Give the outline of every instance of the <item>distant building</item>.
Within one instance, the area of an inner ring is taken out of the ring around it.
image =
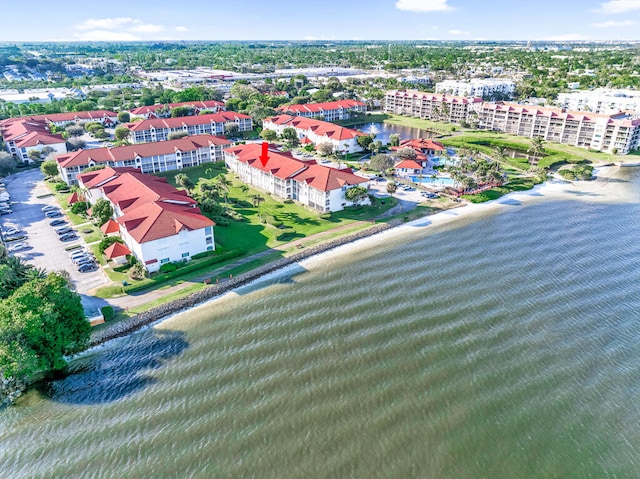
[[[293,128],[296,132],[301,142],[313,143],[317,146],[323,143],[329,143],[333,145],[334,151],[346,154],[357,152],[363,149],[357,142],[357,137],[366,135],[364,133],[328,122],[303,117],[287,115],[284,114],[263,120],[263,129],[267,129],[272,130],[281,135],[286,128]]]
[[[616,113],[622,111],[640,113],[640,90],[599,88],[594,90],[585,90],[566,93],[559,93],[557,101],[558,105],[571,110],[607,114]]]
[[[457,96],[488,99],[495,99],[504,100],[513,98],[515,91],[515,84],[513,81],[491,78],[485,79],[472,79],[468,81],[449,80],[445,80],[436,84],[435,93]]]
[[[53,124],[57,126],[63,126],[69,123],[81,123],[94,122],[99,123],[105,126],[114,126],[117,122],[117,113],[105,110],[98,110],[96,111],[88,111],[61,113],[34,115],[27,117],[33,121],[41,121],[48,125],[49,124]]]
[[[189,107],[193,109],[195,115],[199,115],[201,111],[208,110],[214,113],[227,110],[226,109],[224,102],[213,100],[208,100],[204,101],[182,102],[176,103],[162,104],[158,104],[147,106],[143,106],[130,110],[131,117],[136,118],[152,119],[153,118],[169,118],[173,109],[177,107]]]
[[[132,143],[138,143],[162,141],[166,141],[171,133],[175,133],[184,132],[190,135],[206,134],[211,135],[223,135],[225,123],[235,122],[238,126],[240,132],[252,130],[252,120],[250,116],[234,112],[221,112],[210,114],[172,118],[160,119],[150,119],[124,125],[129,129],[131,133],[129,138]]]
[[[357,186],[366,186],[368,179],[354,174],[350,168],[338,169],[317,164],[314,160],[304,161],[293,158],[290,153],[282,153],[274,151],[269,151],[268,160],[264,166],[260,158],[263,146],[259,144],[247,144],[224,149],[225,161],[229,169],[237,173],[242,181],[247,184],[268,192],[283,199],[293,199],[308,207],[321,212],[328,212],[339,211],[353,203],[346,199],[345,193],[350,188]],[[369,199],[365,198],[360,204],[369,204]]]
[[[474,98],[468,99],[464,97],[443,95],[423,92],[415,90],[391,90],[386,93],[385,98],[384,111],[388,113],[413,116],[418,118],[442,121],[449,123],[460,123],[466,121],[469,112],[482,103],[481,98]]]
[[[223,161],[222,149],[232,144],[228,140],[210,135],[195,135],[178,139],[144,144],[139,144],[107,148],[86,149],[57,156],[56,159],[62,180],[69,185],[78,184],[77,176],[88,168],[102,164],[112,167],[133,167],[144,173],[155,173],[182,169],[203,164],[208,162]]]
[[[349,119],[354,113],[359,114],[365,114],[367,109],[366,103],[353,100],[341,100],[337,101],[319,103],[288,105],[277,108],[278,111],[289,115],[300,116],[308,118],[321,118],[326,121],[336,121]]]
[[[85,197],[92,205],[101,198],[109,201],[113,208],[115,220],[119,227],[119,234],[129,251],[151,272],[158,271],[163,264],[188,261],[196,254],[214,250],[215,246],[213,227],[214,223],[200,212],[196,201],[189,197],[184,190],[179,190],[168,184],[166,179],[142,173],[132,168],[107,168],[85,173],[79,176],[79,184],[85,191]],[[125,251],[113,252],[114,257],[120,255]]]

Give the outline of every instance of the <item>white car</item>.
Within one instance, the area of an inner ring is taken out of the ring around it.
[[[78,257],[86,256],[86,255],[90,254],[89,252],[83,249],[81,250],[74,250],[74,251],[70,256],[72,260],[73,260]]]
[[[53,205],[47,205],[42,208],[41,211],[45,212],[52,211],[57,209],[57,207]]]
[[[20,230],[14,227],[9,227],[11,228],[8,228],[3,231],[4,235],[10,235],[8,236],[16,235],[20,233]]]
[[[25,250],[29,248],[28,244],[23,242],[19,242],[10,246],[8,249],[11,252],[15,252]]]

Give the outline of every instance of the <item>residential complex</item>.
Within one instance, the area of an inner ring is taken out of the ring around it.
[[[22,118],[37,122],[41,122],[46,125],[53,124],[57,126],[63,126],[69,123],[83,123],[94,122],[99,123],[107,127],[115,125],[117,122],[117,113],[105,110],[99,110],[95,111],[88,111],[61,113],[35,115]]]
[[[114,218],[118,225],[119,234],[130,252],[151,272],[159,270],[161,265],[172,262],[187,261],[194,255],[202,252],[214,250],[215,246],[213,227],[214,223],[200,212],[196,202],[183,191],[179,190],[168,184],[166,179],[144,174],[133,168],[107,168],[85,173],[79,176],[79,184],[85,191],[86,200],[93,204],[100,198],[109,200],[114,212]],[[116,228],[108,228],[112,234]]]
[[[551,108],[507,102],[482,102],[479,98],[467,99],[434,95],[413,90],[399,91],[388,91],[385,97],[385,112],[408,115],[423,118],[460,123],[466,122],[480,129],[492,130],[530,138],[537,137],[550,141],[619,154],[624,154],[638,148],[640,140],[640,120],[628,114],[620,113],[609,115],[566,110],[562,108]]]
[[[406,115],[438,121],[442,121],[450,123],[461,123],[467,121],[468,114],[476,106],[482,103],[482,98],[468,98],[457,96],[449,96],[422,92],[415,90],[393,90],[387,92],[385,96],[384,111],[387,113]]]
[[[492,78],[484,79],[472,79],[468,81],[449,80],[445,80],[436,84],[435,91],[438,94],[444,94],[456,96],[471,97],[473,98],[478,97],[485,99],[498,99],[503,100],[513,98],[515,91],[515,82],[507,80]]]
[[[590,112],[595,113],[610,114],[622,111],[640,113],[640,91],[625,89],[619,89],[597,88],[599,89],[584,91],[577,91],[569,93],[559,93],[557,103],[562,107],[570,110]]]
[[[270,129],[281,135],[285,129],[290,128],[294,129],[302,143],[312,143],[316,145],[324,143],[329,143],[333,145],[334,151],[345,154],[357,152],[362,150],[361,146],[357,143],[358,136],[365,136],[364,133],[323,121],[303,117],[287,115],[284,114],[263,120],[263,129]]]
[[[190,107],[196,115],[203,111],[209,111],[213,113],[227,110],[223,102],[214,100],[206,100],[202,101],[184,102],[164,104],[158,104],[147,106],[143,106],[130,110],[131,117],[148,119],[153,118],[165,118],[170,117],[173,109],[179,107]]]
[[[271,150],[268,153],[268,160],[264,166],[260,159],[262,148],[260,144],[248,144],[231,147],[224,150],[225,162],[228,168],[238,174],[241,181],[283,199],[292,199],[321,212],[339,211],[353,203],[345,198],[345,194],[348,189],[355,186],[366,186],[368,179],[354,174],[350,168],[338,169],[319,165],[314,160],[304,161],[295,158],[289,153],[283,153]],[[360,204],[368,204],[368,198]]]
[[[365,114],[367,108],[365,103],[353,100],[341,100],[332,102],[305,104],[298,104],[279,107],[277,110],[283,113],[296,116],[300,116],[310,118],[318,118],[328,121],[348,120],[354,113]]]
[[[185,133],[189,135],[209,134],[210,135],[223,135],[225,124],[232,122],[236,123],[240,132],[252,130],[252,120],[250,116],[234,112],[219,112],[220,113],[162,119],[162,118],[145,120],[133,123],[129,123],[125,125],[130,131],[129,140],[133,143],[139,143],[163,141],[168,140],[171,133]]]
[[[77,175],[86,169],[94,166],[103,164],[112,167],[132,167],[143,173],[154,173],[181,169],[198,165],[209,162],[222,161],[223,157],[222,149],[231,144],[228,140],[210,135],[196,135],[178,139],[158,142],[107,148],[86,149],[57,156],[56,159],[62,180],[71,186],[78,183]]]
[[[51,133],[45,123],[41,121],[36,121],[29,118],[12,118],[0,121],[0,135],[4,143],[6,151],[23,161],[30,161],[28,154],[33,150],[38,151],[42,156],[49,152],[67,153],[66,140],[60,135]]]
[[[498,131],[520,136],[537,137],[550,141],[614,153],[625,154],[638,147],[640,136],[640,119],[634,120],[625,115],[608,115],[569,111],[558,108],[548,108],[512,103],[496,103],[486,102],[478,109],[478,128]]]

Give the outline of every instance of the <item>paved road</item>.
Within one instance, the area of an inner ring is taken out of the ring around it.
[[[13,225],[27,233],[26,242],[31,248],[16,254],[35,266],[50,271],[64,270],[69,272],[77,292],[81,295],[86,312],[92,316],[101,305],[106,305],[104,301],[91,297],[86,294],[89,290],[107,283],[108,279],[101,269],[94,272],[80,273],[72,262],[69,254],[64,248],[76,244],[84,244],[82,239],[69,242],[61,242],[52,227],[49,226],[50,219],[45,217],[41,209],[46,205],[56,205],[55,197],[37,198],[41,195],[47,194],[48,190],[44,184],[42,173],[38,170],[30,170],[5,178],[4,182],[11,197],[13,214],[0,217],[0,221],[3,227]]]

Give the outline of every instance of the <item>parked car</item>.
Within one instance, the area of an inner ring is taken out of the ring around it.
[[[98,265],[95,263],[90,263],[86,264],[82,264],[77,268],[79,272],[87,272],[94,271],[98,269]]]
[[[84,248],[80,248],[76,250],[73,250],[70,255],[71,259],[72,259],[79,256],[83,256],[89,254],[89,252]]]
[[[11,252],[15,252],[24,250],[29,249],[29,245],[27,243],[23,242],[19,242],[11,245],[8,249]]]
[[[12,235],[16,235],[20,233],[20,229],[14,227],[10,227],[3,230],[3,234],[6,236]]]
[[[58,210],[51,210],[53,211],[49,211],[44,215],[48,218],[57,218],[62,216],[62,213]]]
[[[95,257],[91,256],[93,255],[86,255],[73,258],[72,257],[72,261],[77,264],[80,264],[84,262],[95,262]]]
[[[65,226],[55,229],[55,232],[59,235],[60,235],[73,232],[74,231],[72,227],[68,226]]]
[[[79,238],[80,237],[76,235],[75,232],[71,232],[73,233],[66,233],[60,236],[59,235],[59,240],[65,242],[74,240]]]
[[[49,225],[53,227],[65,225],[67,224],[66,220],[65,220],[61,218],[57,218],[59,219],[55,219],[50,222]]]
[[[46,212],[55,210],[59,209],[56,206],[52,205],[45,205],[41,210],[41,211]]]
[[[0,209],[0,215],[4,215],[11,214],[12,212],[12,210],[8,209]]]
[[[87,258],[89,257],[78,260],[76,263],[79,266],[85,264],[93,264],[97,262],[93,259],[95,258]]]

